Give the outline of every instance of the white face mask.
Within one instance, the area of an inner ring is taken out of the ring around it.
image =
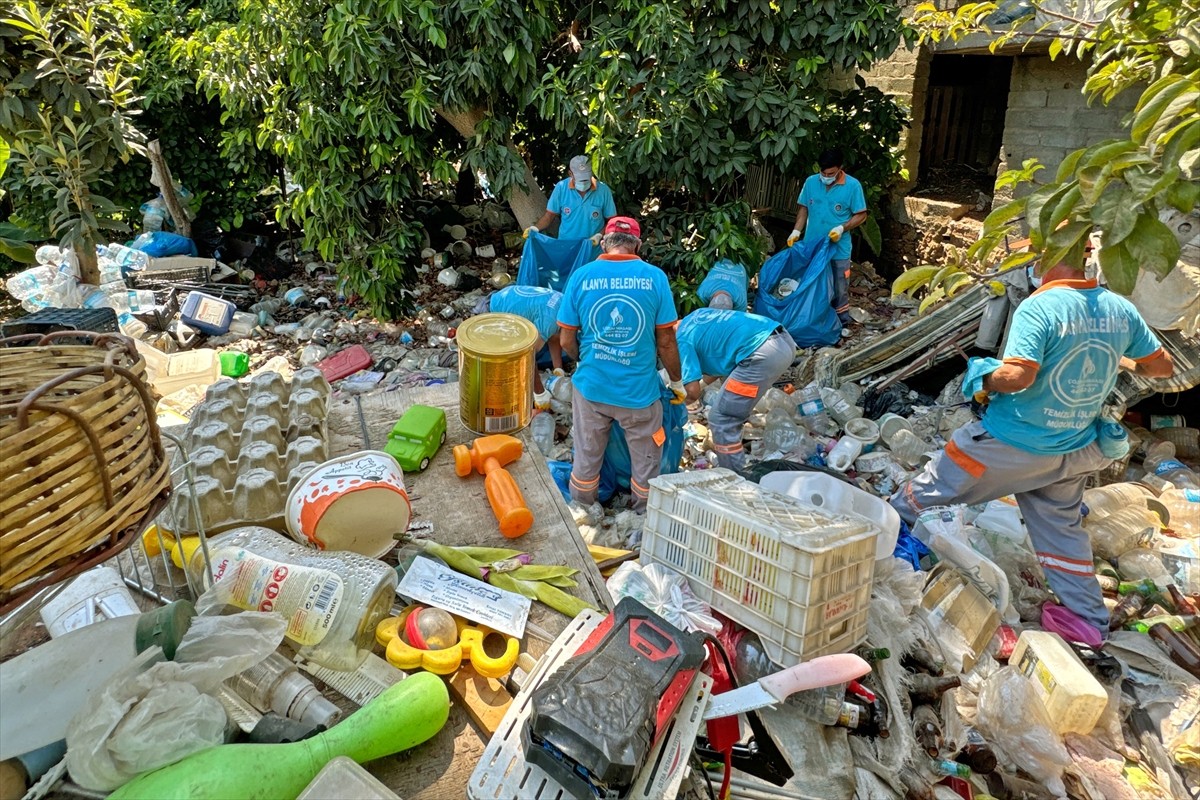
[[[819,178],[823,185],[828,186],[832,185],[836,181],[836,176],[826,176],[820,173]]]
[[[1035,267],[1028,267],[1028,278],[1031,285],[1034,289],[1040,288],[1043,282],[1043,278],[1036,275]]]

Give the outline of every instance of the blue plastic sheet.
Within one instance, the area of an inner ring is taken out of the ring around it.
[[[786,328],[799,347],[836,344],[839,340],[842,326],[832,305],[834,286],[830,264],[833,254],[833,246],[826,236],[810,241],[800,241],[772,256],[765,262],[759,274],[759,282],[755,303],[755,312],[779,322]],[[789,277],[800,285],[789,295],[781,300],[771,294],[782,281]]]
[[[516,284],[520,285],[537,286],[562,291],[572,272],[578,267],[595,259],[596,249],[589,239],[558,239],[533,231],[526,240],[522,251]]]
[[[164,231],[155,231],[141,234],[131,244],[132,249],[138,250],[146,253],[152,257],[164,257],[176,255],[186,255],[195,256],[199,253],[194,243],[190,238]]]

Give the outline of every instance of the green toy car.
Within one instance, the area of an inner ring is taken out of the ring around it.
[[[422,471],[427,468],[432,458],[446,439],[446,418],[444,410],[424,405],[414,405],[397,421],[389,434],[387,443],[383,450],[395,458],[405,472]]]

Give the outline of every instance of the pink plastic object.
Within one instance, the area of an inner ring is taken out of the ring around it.
[[[322,373],[328,382],[333,382],[346,377],[368,367],[372,364],[372,357],[362,345],[355,345],[339,352],[319,362],[316,366]]]
[[[1099,648],[1103,643],[1103,639],[1099,630],[1084,620],[1068,608],[1048,602],[1042,608],[1042,627],[1047,631],[1057,633],[1066,641],[1080,643],[1092,648]]]

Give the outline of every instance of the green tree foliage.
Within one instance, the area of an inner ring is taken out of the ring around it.
[[[112,168],[141,152],[143,137],[131,121],[138,109],[131,45],[113,9],[72,0],[44,8],[32,0],[18,0],[0,16],[0,40],[6,55],[0,62],[0,80],[6,88],[0,98],[0,134],[9,143],[14,168],[7,174],[8,186],[28,203],[22,218],[77,251],[84,281],[99,283],[95,249],[105,230],[128,230],[116,205],[106,196]]]
[[[1003,30],[994,30],[986,20],[998,7],[993,3],[970,3],[951,11],[939,11],[931,5],[918,6],[913,22],[932,41],[982,32],[993,38],[993,48],[1016,42],[1048,44],[1050,57],[1078,57],[1089,62],[1088,79],[1083,90],[1092,101],[1108,102],[1124,90],[1141,91],[1134,113],[1125,121],[1128,138],[1107,140],[1067,155],[1052,178],[1029,161],[1019,171],[1001,177],[997,185],[1032,183],[1032,193],[994,209],[985,222],[983,239],[972,248],[972,255],[985,262],[1022,218],[1028,229],[1034,252],[1004,259],[999,268],[1012,268],[1040,255],[1042,269],[1064,260],[1080,262],[1087,237],[1094,228],[1102,233],[1099,261],[1109,286],[1120,293],[1131,294],[1141,269],[1163,277],[1175,267],[1181,245],[1160,217],[1173,213],[1190,213],[1200,202],[1200,9],[1193,0],[1164,0],[1045,3],[1033,0],[1034,13]]]
[[[644,208],[655,237],[653,251],[684,285],[721,255],[755,266],[761,262],[760,243],[748,232],[749,210],[740,201],[750,165],[761,163],[784,178],[805,176],[822,146],[837,142],[849,155],[849,165],[876,199],[898,167],[892,152],[903,126],[902,110],[876,90],[861,85],[835,91],[849,73],[893,52],[904,32],[896,2],[886,0],[621,2],[582,5],[550,0],[164,0],[123,0],[129,27],[141,45],[148,118],[167,145],[173,169],[191,188],[209,192],[206,211],[232,223],[249,209],[248,197],[276,178],[281,164],[300,189],[280,201],[276,216],[304,231],[306,245],[336,264],[347,283],[379,312],[395,311],[424,238],[409,205],[432,184],[450,185],[461,168],[486,172],[491,189],[510,202],[519,221],[528,225],[545,209],[545,193],[574,153],[589,152],[626,213]],[[201,157],[219,149],[221,165]]]

